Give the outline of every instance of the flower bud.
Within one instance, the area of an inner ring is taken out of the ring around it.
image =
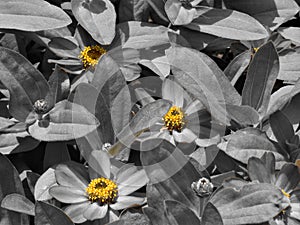
[[[33,106],[36,113],[39,114],[44,114],[48,109],[48,105],[47,101],[43,99],[41,99],[37,100],[34,104],[34,106]]]
[[[213,184],[207,178],[203,177],[196,182],[194,182],[191,184],[191,188],[195,191],[198,196],[202,197],[210,195],[213,191]]]

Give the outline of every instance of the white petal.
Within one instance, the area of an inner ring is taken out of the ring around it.
[[[115,210],[119,210],[132,207],[139,206],[145,203],[145,198],[138,197],[132,196],[119,196],[116,203],[110,205],[111,208]]]
[[[95,203],[90,204],[85,210],[84,214],[83,214],[86,219],[91,220],[99,219],[104,218],[108,210],[108,205],[106,204],[102,206],[95,202]]]

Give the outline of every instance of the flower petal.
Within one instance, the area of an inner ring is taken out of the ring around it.
[[[88,198],[85,191],[84,190],[68,187],[59,185],[57,186],[51,187],[49,191],[50,195],[51,195],[59,201],[65,203],[80,203],[88,200]]]
[[[83,215],[86,209],[91,203],[88,201],[85,202],[77,204],[73,204],[65,208],[64,211],[72,220],[75,223],[82,223],[86,221],[87,220]]]
[[[111,208],[115,210],[119,210],[132,207],[139,206],[145,203],[146,201],[146,199],[144,198],[132,196],[119,196],[116,203],[110,205],[110,209]]]
[[[148,178],[146,173],[143,169],[138,171],[135,168],[135,172],[132,168],[130,168],[124,171],[119,174],[116,180],[118,187],[118,194],[121,195],[126,195],[130,194],[144,186],[148,182]]]
[[[180,133],[174,130],[173,133],[174,138],[177,142],[181,142],[190,143],[194,141],[197,137],[190,129],[186,128],[184,128]]]
[[[300,174],[296,165],[291,163],[288,163],[283,166],[278,175],[275,185],[279,187],[288,193],[292,191],[298,184],[300,180]]]
[[[102,206],[101,207],[97,202],[90,204],[85,210],[84,214],[83,214],[86,219],[91,220],[99,219],[104,218],[108,210],[108,206],[107,204]]]
[[[183,107],[184,100],[183,95],[184,97],[184,91],[182,87],[174,81],[171,81],[173,80],[167,78],[167,79],[164,80],[162,88],[162,95],[163,99],[170,100],[174,105],[179,107]]]
[[[89,166],[97,173],[101,176],[106,178],[110,178],[110,169],[111,165],[109,157],[107,153],[103,151],[98,150],[94,150],[91,154],[88,161],[89,162]],[[92,179],[96,178],[100,177],[96,175],[93,175]]]
[[[60,185],[74,188],[79,189],[83,189],[83,190],[87,187],[89,178],[88,173],[85,167],[81,164],[73,162],[69,162],[67,163],[58,165],[55,170],[55,176],[57,181]]]
[[[205,109],[204,105],[198,100],[196,100],[192,101],[186,108],[185,111],[186,115],[189,115],[201,110]]]

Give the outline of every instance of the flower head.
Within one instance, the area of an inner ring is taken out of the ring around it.
[[[176,106],[172,106],[163,118],[165,126],[170,132],[171,134],[173,130],[176,130],[177,132],[181,132],[185,123],[184,119],[185,117],[185,115],[183,111],[180,107]]]
[[[115,201],[117,197],[118,191],[116,183],[109,179],[102,177],[94,179],[93,179],[89,184],[86,190],[88,197],[91,202],[95,202],[97,201],[101,204],[111,203],[115,202]]]
[[[203,197],[209,195],[213,192],[213,185],[207,178],[203,177],[196,182],[194,182],[191,184],[191,188],[195,191],[198,196]]]
[[[41,99],[37,100],[34,104],[34,106],[33,106],[36,113],[41,114],[45,113],[48,110],[49,106],[46,100],[44,99]]]
[[[76,223],[82,223],[88,220],[103,219],[110,211],[110,216],[117,213],[119,210],[146,203],[144,197],[131,196],[129,195],[139,189],[147,183],[148,179],[144,170],[139,170],[133,166],[125,165],[118,170],[114,170],[112,174],[110,160],[106,152],[97,150],[99,151],[93,151],[89,159],[89,165],[88,169],[81,164],[73,162],[71,162],[64,164],[60,164],[56,167],[55,174],[57,185],[52,187],[50,190],[50,194],[59,201],[63,203],[69,204],[64,210],[67,215]]]
[[[100,57],[107,52],[106,51],[106,50],[100,46],[99,45],[96,45],[92,46],[86,46],[80,53],[79,57],[81,60],[85,68],[87,68],[91,66],[96,66],[98,62]]]

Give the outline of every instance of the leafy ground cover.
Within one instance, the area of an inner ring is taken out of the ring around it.
[[[300,63],[300,0],[294,0],[56,0],[0,0],[0,225],[193,225],[239,225],[243,224],[276,225],[300,225]]]

